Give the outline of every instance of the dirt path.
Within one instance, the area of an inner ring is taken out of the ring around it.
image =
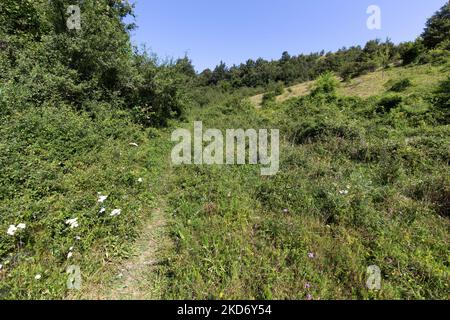
[[[168,262],[164,260],[167,255],[166,253],[172,249],[172,244],[167,229],[166,197],[169,191],[172,172],[172,168],[167,168],[164,173],[160,178],[157,192],[158,196],[153,210],[151,211],[140,232],[140,236],[133,245],[133,256],[116,265],[107,265],[84,284],[82,290],[74,295],[68,297],[68,299],[99,300],[155,300],[163,298],[164,290],[167,286],[167,278],[164,272]]]
[[[160,260],[163,255],[162,253],[170,247],[170,242],[166,233],[166,225],[165,206],[163,205],[154,210],[152,216],[142,231],[141,237],[135,245],[137,254],[123,265],[110,292],[105,295],[102,299],[113,300],[153,300],[162,298],[162,290],[164,286],[164,277],[159,273],[159,269],[163,267],[165,262]]]

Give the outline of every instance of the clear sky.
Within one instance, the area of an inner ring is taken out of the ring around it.
[[[222,60],[228,65],[236,64],[260,57],[270,60],[280,58],[283,51],[288,51],[291,55],[322,51],[334,51],[344,46],[361,45],[372,39],[390,37],[395,43],[414,39],[421,34],[427,18],[445,4],[447,0],[133,0],[136,4],[136,23],[139,28],[131,33],[134,45],[144,45],[160,57],[177,58],[188,54],[198,71],[208,68],[212,68]],[[365,12],[370,5],[378,5],[381,10],[381,30],[369,30],[365,24],[370,15]]]

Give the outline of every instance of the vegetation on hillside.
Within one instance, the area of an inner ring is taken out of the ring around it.
[[[171,264],[164,274],[170,274],[171,281],[166,298],[300,299],[444,299],[448,297],[449,273],[449,180],[448,163],[450,146],[448,122],[439,117],[440,105],[434,103],[435,92],[419,87],[415,93],[393,95],[387,90],[382,94],[363,99],[337,93],[336,81],[328,74],[318,79],[310,95],[255,109],[244,101],[230,112],[226,105],[214,103],[194,112],[191,120],[202,119],[205,127],[225,129],[231,127],[249,128],[268,127],[281,128],[285,140],[282,146],[281,172],[274,177],[263,178],[254,166],[225,167],[203,166],[186,166],[178,168],[170,203],[173,222],[171,228],[176,250],[170,258]],[[371,265],[380,266],[383,276],[383,290],[370,292],[365,286],[366,268]]]
[[[126,23],[133,14],[133,6],[126,0],[85,0],[80,2],[82,29],[67,30],[69,0],[2,0],[0,4],[0,261],[0,299],[54,299],[68,297],[66,267],[79,265],[85,286],[112,281],[118,264],[134,254],[133,244],[157,204],[165,201],[169,235],[174,247],[160,254],[156,270],[162,283],[158,295],[165,298],[268,299],[448,299],[450,266],[449,248],[450,182],[449,167],[450,71],[448,3],[429,20],[422,36],[415,41],[396,45],[389,41],[372,40],[363,47],[344,48],[336,52],[294,56],[284,53],[279,61],[254,60],[229,68],[223,63],[197,75],[188,57],[166,62],[131,46],[129,32],[135,25]],[[182,166],[169,170],[170,130],[191,125],[193,120],[200,120],[209,128],[280,128],[282,139],[281,171],[275,177],[261,177],[256,166]],[[382,269],[383,288],[372,292],[365,287],[366,268],[374,264]],[[246,99],[262,92],[263,108],[257,109]],[[298,95],[286,85],[312,80]]]

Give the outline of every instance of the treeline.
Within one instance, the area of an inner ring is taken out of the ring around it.
[[[249,60],[245,63],[228,67],[222,61],[214,70],[206,69],[198,77],[198,83],[203,86],[218,85],[235,88],[268,86],[272,83],[281,82],[285,84],[290,84],[312,80],[326,72],[333,72],[346,80],[395,64],[429,63],[449,53],[445,51],[450,49],[450,1],[428,20],[424,33],[416,41],[403,43],[396,45],[389,40],[382,41],[378,39],[370,41],[363,47],[357,46],[341,49],[336,52],[322,52],[292,56],[288,52],[284,52],[279,60],[269,61],[260,58],[256,60]]]
[[[136,121],[146,125],[165,125],[167,119],[181,117],[187,102],[185,92],[191,78],[186,76],[181,64],[169,62],[159,64],[155,57],[139,51],[131,46],[129,32],[135,25],[125,23],[125,18],[133,15],[133,6],[128,1],[116,0],[85,0],[81,1],[65,0],[1,0],[0,5],[0,57],[1,113],[48,104],[65,105],[94,114],[97,105],[107,102],[113,108],[120,108],[130,110]],[[67,24],[68,19],[77,19],[69,9],[70,5],[78,5],[80,9],[80,29],[70,29]]]

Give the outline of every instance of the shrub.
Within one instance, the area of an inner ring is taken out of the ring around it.
[[[273,92],[271,91],[264,94],[262,100],[262,105],[263,107],[267,107],[268,106],[276,101],[276,94]]]
[[[347,82],[359,74],[358,65],[357,63],[347,63],[347,64],[343,66],[339,73],[343,80]]]
[[[381,114],[388,113],[393,109],[399,106],[403,99],[401,96],[395,95],[390,95],[384,97],[380,99],[376,105],[375,112]]]
[[[430,63],[434,65],[444,65],[448,60],[449,62],[450,52],[450,48],[436,48],[423,53],[420,57],[418,62],[421,64],[425,64]],[[449,42],[450,44],[450,39]]]
[[[434,93],[433,102],[437,111],[442,114],[438,117],[441,122],[445,124],[449,124],[450,114],[450,76],[447,79],[441,82],[439,86]]]
[[[262,104],[263,108],[268,106],[276,101],[276,97],[283,94],[285,89],[284,90],[284,85],[282,82],[270,83],[267,89],[268,90],[263,96],[262,100]]]
[[[323,74],[317,79],[311,92],[312,97],[313,96],[322,95],[334,96],[336,93],[338,86],[339,88],[340,83],[339,81],[333,73],[329,72]]]
[[[402,60],[403,65],[408,65],[417,62],[422,53],[426,50],[425,49],[421,41],[417,41],[415,42],[410,42],[400,45],[400,56]]]
[[[412,86],[412,81],[408,78],[404,78],[393,82],[389,82],[385,85],[390,87],[389,90],[390,91],[399,93],[404,91],[410,87]]]
[[[441,176],[435,176],[429,177],[419,183],[413,188],[411,196],[418,200],[424,201],[428,201],[433,204],[433,206],[438,213],[444,217],[450,218],[450,186],[449,182],[445,174]]]

